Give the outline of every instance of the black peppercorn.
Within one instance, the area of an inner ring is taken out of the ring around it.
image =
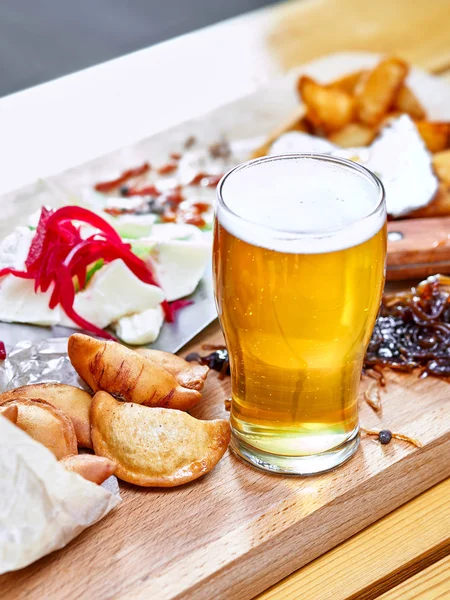
[[[389,443],[392,439],[392,435],[391,431],[387,430],[381,430],[378,435],[378,439],[380,443],[384,445]]]
[[[126,185],[124,185],[120,188],[119,192],[120,191],[121,196],[125,197],[129,195],[130,188]]]

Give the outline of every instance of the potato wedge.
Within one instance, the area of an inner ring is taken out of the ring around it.
[[[335,144],[345,148],[354,147],[366,146],[370,144],[376,136],[377,132],[376,128],[371,127],[358,123],[351,123],[342,129],[329,135],[328,139]]]
[[[81,454],[79,455],[73,455],[65,457],[59,461],[65,469],[79,474],[85,479],[97,484],[100,485],[108,478],[115,473],[117,466],[115,462],[103,457],[86,454]]]
[[[356,107],[358,118],[361,122],[372,126],[377,125],[393,105],[395,101],[397,94],[407,75],[409,69],[407,64],[401,60],[393,57],[382,61],[370,72],[367,75],[365,79],[358,87],[356,94]]]
[[[441,152],[436,153],[432,158],[432,162],[434,170],[440,181],[450,186],[450,150],[446,150]]]
[[[176,379],[181,386],[199,391],[203,389],[206,378],[209,371],[209,367],[205,365],[201,365],[197,363],[189,362],[178,356],[164,351],[142,348],[135,350],[140,354],[166,370]]]
[[[309,77],[303,75],[298,82],[298,91],[302,100],[307,107],[307,111],[315,126],[321,125],[326,132],[331,132],[342,128],[352,121],[354,114],[354,109],[355,105],[353,97],[349,94],[339,89],[319,84]]]
[[[13,423],[16,424],[18,415],[18,407],[15,405],[4,406],[0,406],[0,416],[2,416],[9,420]]]
[[[299,106],[289,118],[269,134],[266,141],[259,147],[252,152],[251,159],[259,158],[268,154],[271,146],[281,135],[290,131],[308,131],[308,126],[304,118],[305,114],[305,110],[303,106]]]
[[[71,421],[60,409],[41,399],[29,399],[17,397],[4,403],[2,407],[16,406],[18,411],[16,425],[37,441],[41,443],[45,446],[59,459],[77,452],[77,442],[74,428]]]
[[[420,134],[424,141],[429,151],[433,153],[440,152],[449,148],[450,146],[450,122],[441,122],[419,121],[416,124]]]
[[[18,397],[30,399],[42,399],[61,409],[72,421],[77,439],[78,445],[85,448],[92,448],[90,432],[90,419],[89,415],[92,399],[91,395],[85,391],[73,386],[63,384],[51,383],[43,383],[24,386],[11,390],[0,395],[0,405],[7,401]]]
[[[441,183],[436,194],[429,204],[403,216],[403,218],[422,218],[431,217],[450,216],[450,186],[443,183]]]
[[[68,349],[69,357],[75,369],[80,376],[91,388],[95,392],[102,390],[109,392],[117,399],[149,406],[159,406],[187,410],[199,402],[201,395],[198,391],[182,387],[168,371],[137,353],[116,342],[103,341],[81,334],[74,334],[69,338]]]
[[[410,115],[415,120],[421,120],[426,118],[426,111],[412,91],[406,84],[402,84],[394,101],[393,110]]]
[[[132,403],[119,402],[106,392],[98,392],[94,397],[91,410],[92,436],[95,453],[117,463],[116,477],[130,483],[147,487],[173,487],[194,480],[210,471],[219,461],[227,449],[230,439],[230,428],[227,420],[200,421],[181,411],[159,408],[150,408]]]
[[[359,70],[343,76],[339,78],[328,84],[329,88],[337,89],[345,92],[351,95],[353,95],[361,79],[365,77],[368,71],[363,70]]]

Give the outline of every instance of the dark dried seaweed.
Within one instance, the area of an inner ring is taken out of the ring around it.
[[[420,368],[419,376],[424,377],[429,375],[444,378],[450,377],[450,277],[435,274],[409,291],[385,296],[372,335],[365,358],[363,372],[378,381],[381,387],[385,386],[383,371],[386,367],[396,371],[409,373]],[[188,356],[186,360],[195,360],[210,367],[223,375],[229,373],[228,353],[225,346],[209,346],[203,348],[214,351],[204,357],[195,352]]]
[[[387,296],[384,298],[365,358],[364,367],[366,371],[373,369],[379,370],[385,367],[404,372],[410,372],[421,367],[421,376],[433,375],[439,377],[450,377],[450,278],[436,274],[409,291]]]

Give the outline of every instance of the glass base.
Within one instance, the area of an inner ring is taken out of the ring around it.
[[[316,455],[300,456],[287,456],[275,455],[256,448],[250,445],[246,442],[237,434],[233,430],[230,446],[234,453],[247,462],[260,469],[274,473],[290,475],[313,475],[334,469],[350,459],[356,451],[359,445],[359,427],[357,427],[346,441],[338,446],[328,451]]]

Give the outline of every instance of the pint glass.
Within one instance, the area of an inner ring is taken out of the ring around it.
[[[382,183],[370,171],[353,162],[325,155],[290,154],[262,158],[242,164],[229,172],[219,183],[214,236],[214,274],[216,303],[229,354],[232,386],[231,421],[233,451],[254,465],[273,472],[297,474],[312,474],[334,468],[353,455],[359,443],[358,408],[358,390],[363,360],[380,304],[384,282],[386,245],[386,210]]]

